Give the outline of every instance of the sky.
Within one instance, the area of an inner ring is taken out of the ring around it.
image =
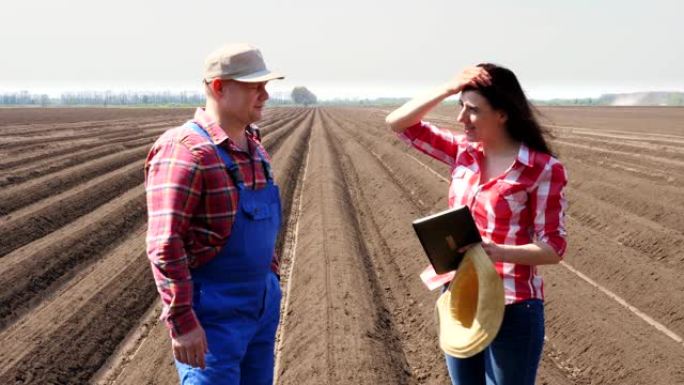
[[[63,90],[184,90],[200,92],[203,60],[212,50],[230,42],[248,42],[260,48],[269,68],[285,73],[287,79],[269,83],[269,91],[275,96],[287,94],[294,86],[306,86],[322,99],[345,98],[406,97],[449,80],[465,67],[482,62],[494,62],[514,70],[529,97],[539,99],[577,97],[595,97],[604,93],[644,91],[684,91],[684,2],[660,0],[643,1],[621,0],[500,0],[478,1],[438,0],[409,1],[365,0],[326,1],[322,0],[264,0],[260,1],[94,0],[3,0],[0,15],[0,93],[21,90],[57,95]]]

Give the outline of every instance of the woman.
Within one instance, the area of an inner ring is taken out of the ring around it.
[[[536,265],[559,263],[566,247],[564,222],[566,173],[564,168],[548,147],[541,127],[537,121],[516,77],[510,70],[493,64],[480,64],[462,72],[451,81],[407,103],[387,116],[386,121],[395,132],[417,149],[451,166],[451,183],[448,196],[449,208],[466,205],[470,208],[483,240],[482,246],[491,259],[503,281],[506,304],[503,323],[494,341],[482,352],[465,360],[446,355],[447,366],[453,384],[534,384],[544,339],[543,282]],[[463,136],[422,121],[424,116],[447,97],[459,93],[462,108],[457,120],[465,127]]]

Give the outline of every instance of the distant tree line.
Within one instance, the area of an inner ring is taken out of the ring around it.
[[[62,93],[59,97],[50,97],[46,94],[32,94],[27,91],[21,91],[12,93],[0,93],[0,105],[11,106],[124,106],[146,105],[155,106],[165,105],[182,106],[186,105],[199,106],[205,103],[205,94],[190,92],[122,92],[100,91],[78,91]],[[305,87],[296,87],[290,92],[274,92],[266,104],[270,106],[286,106],[295,104],[306,105],[320,104],[325,105],[399,105],[405,103],[409,98],[344,99],[339,98],[330,100],[319,101],[315,95]]]
[[[11,106],[118,106],[144,105],[155,106],[165,105],[180,106],[191,105],[196,106],[203,105],[206,100],[205,94],[191,91],[175,92],[168,91],[156,92],[145,91],[139,92],[88,91],[73,91],[61,93],[59,97],[51,97],[46,94],[34,94],[27,91],[10,92],[0,93],[0,105]],[[292,93],[282,92],[275,92],[268,101],[268,105],[316,104],[317,100],[315,95],[304,87],[295,87]]]
[[[26,105],[45,106],[51,104],[51,100],[47,94],[32,94],[27,91],[19,91],[21,92],[8,93],[4,93],[0,94],[0,105]]]
[[[401,98],[379,97],[381,98],[366,98],[362,99],[338,98],[318,102],[322,105],[333,105],[356,106],[400,106],[411,99],[406,97]],[[448,100],[443,103],[448,104],[454,104],[458,102]]]
[[[598,106],[602,105],[603,101],[598,98],[577,98],[571,99],[553,98],[555,99],[538,100],[534,99],[530,101],[535,105],[544,106]]]
[[[0,105],[33,106],[47,106],[52,105],[75,106],[79,105],[98,106],[117,106],[140,105],[201,105],[205,103],[205,97],[202,93],[183,91],[185,92],[172,92],[168,91],[158,92],[123,92],[101,91],[79,91],[62,93],[58,98],[51,98],[46,94],[32,94],[27,91],[20,91],[11,93],[0,93]]]
[[[561,106],[684,106],[684,92],[635,92],[632,93],[604,94],[596,98],[555,99],[547,100],[532,100],[535,105]]]
[[[123,92],[119,93],[109,92],[100,92],[88,91],[86,92],[70,92],[61,94],[60,100],[60,104],[65,105],[101,105],[105,106],[144,105],[199,105],[204,104],[205,100],[204,94],[193,92],[172,92],[168,91],[160,92]]]

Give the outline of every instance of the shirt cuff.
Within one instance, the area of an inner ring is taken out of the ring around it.
[[[171,337],[175,338],[176,337],[186,334],[201,325],[195,315],[193,310],[189,311],[175,315],[172,319],[167,317],[166,324],[170,331]]]
[[[564,237],[557,235],[552,236],[543,236],[538,239],[550,247],[556,252],[558,256],[562,258],[565,253],[567,246],[567,242]]]
[[[274,252],[271,263],[271,269],[279,278],[280,274],[280,263],[278,255]]]

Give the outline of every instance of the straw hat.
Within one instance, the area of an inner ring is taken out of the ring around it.
[[[439,325],[439,343],[442,350],[449,355],[460,358],[470,357],[484,350],[494,339],[502,323],[505,306],[503,284],[490,259],[479,243],[467,251],[448,289],[437,300],[436,309]]]

